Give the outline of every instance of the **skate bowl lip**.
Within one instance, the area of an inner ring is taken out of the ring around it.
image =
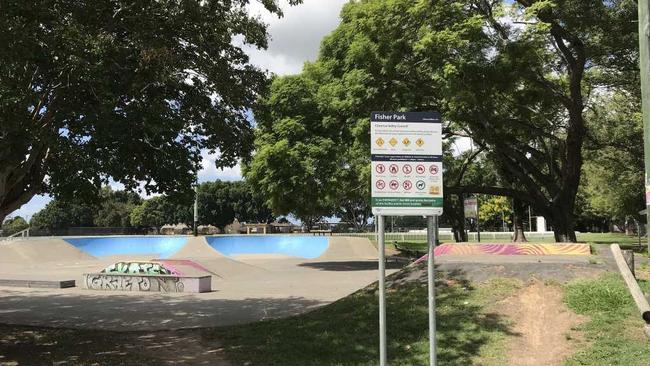
[[[315,259],[320,257],[326,253],[330,247],[330,242],[329,238],[322,236],[296,235],[294,234],[285,235],[230,235],[206,236],[205,240],[212,249],[228,257],[235,258],[248,256],[265,255],[270,257],[277,256],[283,256],[300,258],[305,259]]]
[[[191,236],[140,235],[134,236],[121,235],[119,236],[83,236],[65,237],[61,238],[65,242],[86,253],[95,257],[119,256],[142,255],[149,255],[154,254],[158,257],[164,259],[168,258],[186,246]]]

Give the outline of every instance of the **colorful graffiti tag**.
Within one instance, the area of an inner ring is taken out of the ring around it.
[[[96,290],[140,291],[149,292],[147,291],[158,292],[184,292],[184,283],[182,279],[178,277],[133,276],[117,275],[110,275],[104,273],[90,274],[85,275],[85,288]]]
[[[177,270],[166,268],[163,264],[156,262],[117,262],[105,268],[101,273],[137,274],[156,275],[181,275]]]

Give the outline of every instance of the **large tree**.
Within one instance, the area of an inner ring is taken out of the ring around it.
[[[445,194],[478,193],[507,196],[517,200],[517,207],[531,205],[551,223],[557,241],[575,241],[575,205],[583,164],[583,146],[588,130],[586,108],[591,105],[595,91],[611,91],[627,81],[624,71],[635,65],[636,55],[635,26],[636,5],[631,1],[575,0],[521,0],[517,1],[483,0],[412,1],[408,0],[368,0],[346,4],[341,14],[342,21],[338,28],[323,40],[318,60],[295,79],[313,80],[317,87],[293,97],[303,99],[317,96],[311,104],[319,107],[317,114],[303,123],[297,111],[278,109],[271,113],[282,112],[274,122],[293,120],[292,131],[316,123],[329,128],[321,134],[319,129],[310,129],[310,139],[327,138],[334,130],[345,134],[356,129],[367,129],[367,117],[370,110],[439,110],[446,117],[446,133],[468,136],[485,154],[500,179],[497,185],[465,185],[445,187]],[[367,132],[359,135],[361,144],[367,142]]]
[[[110,178],[133,190],[142,182],[146,192],[176,192],[190,189],[200,166],[202,148],[219,153],[218,166],[231,166],[251,148],[252,135],[246,111],[253,106],[258,92],[265,89],[266,74],[249,64],[249,58],[241,48],[245,45],[261,48],[267,47],[266,25],[248,11],[249,0],[165,0],[157,1],[123,0],[71,1],[66,0],[32,1],[11,0],[0,2],[0,220],[39,193],[67,196],[96,191]],[[263,0],[262,4],[268,11],[281,15],[275,0]]]

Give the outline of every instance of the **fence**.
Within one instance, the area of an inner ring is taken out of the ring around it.
[[[421,232],[385,232],[385,242],[426,242],[427,238],[426,230]],[[481,241],[510,241],[515,234],[512,232],[480,232]],[[372,241],[377,241],[376,233],[372,232],[370,233],[332,233],[333,236],[345,236],[362,237],[367,238]],[[530,240],[533,239],[539,240],[544,239],[553,239],[553,232],[537,233],[539,232],[525,232],[526,237]],[[454,241],[453,233],[447,230],[439,230],[438,240],[442,242]],[[469,232],[468,237],[469,241],[478,241],[478,236],[476,232]]]

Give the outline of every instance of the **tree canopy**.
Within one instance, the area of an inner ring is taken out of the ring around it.
[[[266,24],[247,10],[248,0],[160,1],[113,0],[83,1],[58,0],[29,2],[14,0],[0,3],[0,220],[39,193],[78,197],[88,192],[96,194],[109,179],[122,183],[129,189],[141,188],[148,193],[190,191],[200,166],[202,149],[218,153],[217,166],[233,166],[239,158],[248,154],[252,145],[252,129],[246,113],[255,103],[258,93],[265,89],[267,78],[264,72],[251,65],[243,49],[245,45],[260,48],[267,47]],[[260,2],[269,11],[281,16],[281,10],[275,0]]]
[[[301,75],[277,78],[255,114],[261,121],[256,139],[257,152],[246,176],[269,196],[269,205],[280,213],[310,210],[311,215],[327,211],[328,204],[341,208],[346,198],[359,203],[367,202],[368,191],[344,182],[358,182],[368,187],[369,112],[373,110],[439,110],[444,116],[446,137],[462,136],[471,138],[496,177],[473,183],[464,178],[464,157],[445,168],[447,206],[457,212],[461,200],[451,196],[475,193],[508,196],[517,201],[517,206],[530,205],[550,222],[558,241],[575,241],[575,207],[584,161],[583,150],[590,126],[588,109],[598,102],[597,92],[611,93],[635,81],[626,70],[635,69],[637,57],[636,3],[630,1],[574,0],[535,1],[523,0],[513,1],[456,0],[442,1],[369,0],[345,4],[341,13],[342,23],[322,41],[319,57],[315,62],[306,64]],[[354,171],[354,179],[341,180],[338,174],[349,167]]]

